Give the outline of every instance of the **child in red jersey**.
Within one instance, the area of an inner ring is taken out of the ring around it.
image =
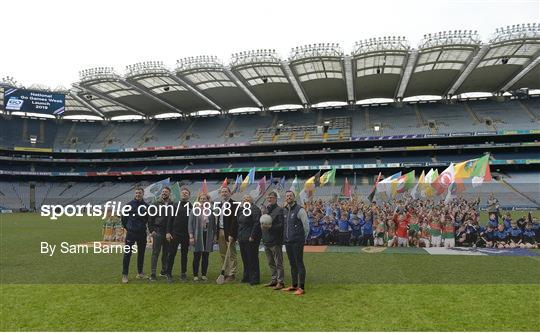
[[[396,234],[398,243],[397,246],[408,247],[408,226],[410,222],[410,215],[405,213],[404,209],[400,209],[394,216],[393,220],[396,225]]]

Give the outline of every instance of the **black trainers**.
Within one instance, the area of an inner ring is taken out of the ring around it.
[[[173,283],[173,279],[172,275],[167,275],[167,282],[169,283]]]
[[[160,274],[160,276],[166,276],[167,275],[165,271],[161,271]]]
[[[149,279],[151,280],[149,281],[157,281],[157,278],[155,274],[152,274]]]
[[[184,272],[183,274],[181,274],[180,280],[183,282],[187,282],[187,276]]]

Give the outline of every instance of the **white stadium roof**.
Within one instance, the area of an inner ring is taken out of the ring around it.
[[[483,42],[476,32],[457,30],[426,34],[418,46],[413,49],[404,36],[389,36],[364,40],[357,43],[348,56],[337,43],[312,44],[293,48],[285,61],[273,50],[258,50],[235,53],[227,66],[214,56],[190,57],[178,60],[175,69],[170,68],[158,61],[143,62],[127,66],[124,74],[120,74],[110,67],[91,68],[80,72],[80,80],[67,91],[65,116],[92,115],[107,118],[130,115],[152,117],[162,114],[185,115],[212,110],[225,113],[231,110],[243,108],[269,109],[281,105],[309,106],[325,102],[338,102],[352,104],[365,99],[386,98],[395,100],[424,95],[449,96],[473,92],[484,92],[498,94],[520,88],[540,89],[540,23],[508,26],[497,30],[489,41]],[[2,87],[16,86],[16,82],[10,77],[0,81]]]

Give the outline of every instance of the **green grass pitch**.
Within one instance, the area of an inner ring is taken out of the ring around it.
[[[450,256],[438,256],[389,253],[372,254],[362,253],[309,253],[305,255],[307,274],[306,295],[298,297],[258,286],[253,287],[238,283],[220,286],[213,283],[176,283],[169,285],[163,279],[154,284],[134,279],[135,263],[132,259],[129,285],[120,284],[122,255],[79,254],[75,255],[57,254],[51,258],[39,253],[41,241],[56,243],[67,241],[74,244],[97,240],[101,238],[101,221],[91,218],[64,218],[57,221],[50,221],[35,214],[0,214],[0,274],[1,284],[0,331],[41,330],[75,331],[156,330],[230,331],[235,330],[295,331],[420,330],[464,331],[540,331],[540,325],[540,257]],[[214,252],[210,258],[209,278],[214,279],[219,272],[219,258]],[[261,252],[262,282],[270,278],[264,257]],[[146,251],[145,271],[149,273],[150,251]],[[180,267],[175,263],[175,278]],[[192,256],[190,252],[188,270],[189,274]],[[289,279],[288,263],[285,277]]]

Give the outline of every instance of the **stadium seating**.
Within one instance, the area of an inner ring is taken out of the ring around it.
[[[325,140],[347,140],[351,137],[420,134],[506,130],[532,130],[540,128],[540,97],[526,100],[515,100],[503,102],[484,100],[448,103],[440,102],[412,104],[405,104],[400,107],[389,105],[363,107],[357,106],[347,106],[328,109],[299,110],[283,112],[269,112],[195,117],[184,119],[155,120],[118,122],[94,122],[42,120],[14,117],[8,120],[0,117],[0,146],[44,147],[60,149],[111,149],[179,145],[195,145],[249,142],[259,144],[267,144],[293,142],[305,142]],[[33,146],[30,142],[30,136],[36,137],[37,141]],[[323,132],[323,125],[328,126],[328,132]]]
[[[502,103],[498,103],[494,101],[484,100],[486,101],[476,101],[467,103],[483,123],[495,130],[512,130],[521,129],[526,130],[539,128],[539,123],[533,120],[527,112],[523,110],[521,106],[516,102]]]

